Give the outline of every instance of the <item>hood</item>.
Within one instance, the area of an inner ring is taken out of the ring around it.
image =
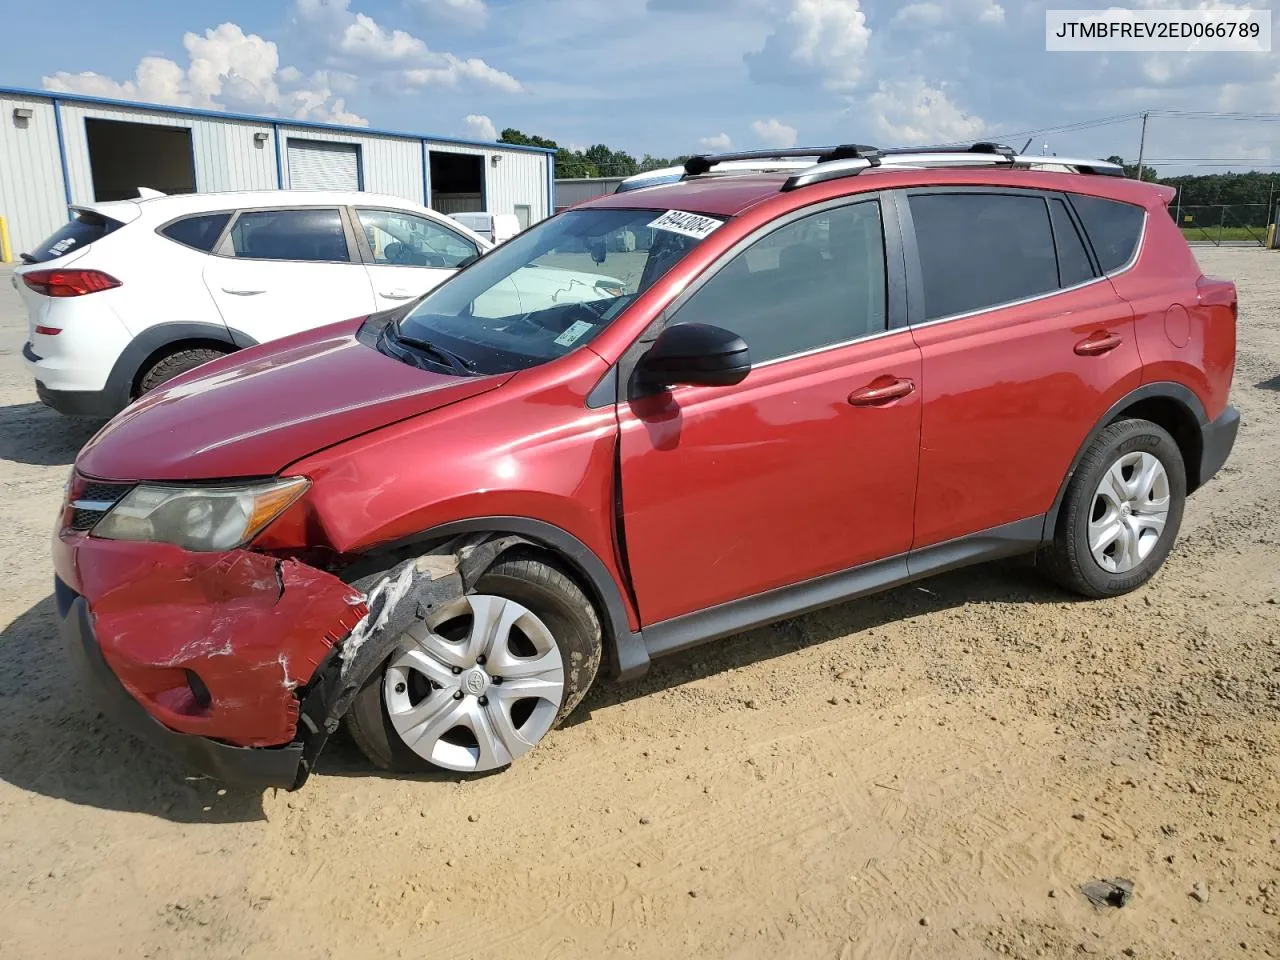
[[[111,480],[200,480],[271,475],[303,457],[344,440],[494,389],[513,376],[459,377],[423,371],[386,356],[356,338],[359,321],[346,321],[218,359],[142,397],[105,426],[81,451],[75,466],[84,475]]]

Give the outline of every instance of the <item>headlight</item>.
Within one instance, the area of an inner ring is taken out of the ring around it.
[[[304,493],[311,483],[306,478],[288,478],[241,486],[184,487],[140,484],[123,497],[93,529],[94,536],[108,539],[170,543],[193,551],[215,552],[239,547],[250,540]]]

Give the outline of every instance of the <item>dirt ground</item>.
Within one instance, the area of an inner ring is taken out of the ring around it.
[[[764,629],[660,663],[641,684],[597,688],[578,721],[506,773],[480,778],[393,779],[372,772],[349,743],[337,743],[301,793],[247,794],[194,778],[101,720],[70,678],[56,638],[47,543],[69,464],[91,430],[42,409],[21,366],[22,314],[6,273],[0,276],[0,717],[0,957],[257,958],[470,957],[914,957],[1280,957],[1280,253],[1206,248],[1202,263],[1241,284],[1242,324],[1234,400],[1245,417],[1241,438],[1224,473],[1190,501],[1180,542],[1162,574],[1134,596],[1084,604],[1043,586],[1024,562],[962,572]],[[1078,891],[1086,880],[1131,878],[1135,896],[1124,909],[1094,909]]]

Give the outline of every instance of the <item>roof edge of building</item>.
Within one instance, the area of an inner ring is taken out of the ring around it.
[[[483,141],[365,127],[234,112],[92,96],[41,89],[0,86],[0,96],[33,98],[57,102],[79,103],[112,107],[156,111],[183,116],[190,116],[337,132],[352,135],[376,136],[457,145],[496,150],[554,155],[556,151],[548,148],[491,141]]]

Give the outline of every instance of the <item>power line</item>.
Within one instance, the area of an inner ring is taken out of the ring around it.
[[[995,138],[1008,139],[1057,133],[1061,133],[1104,126],[1141,119],[1141,113],[1132,113],[1112,117],[1081,121],[1060,125],[1017,131],[995,131],[984,133],[984,138],[989,139]],[[972,142],[970,141],[950,141],[937,146],[948,146]]]
[[[1254,113],[1202,111],[1150,110],[1151,115],[1163,117],[1185,119],[1222,120],[1240,120],[1258,122],[1280,122],[1280,113]]]

